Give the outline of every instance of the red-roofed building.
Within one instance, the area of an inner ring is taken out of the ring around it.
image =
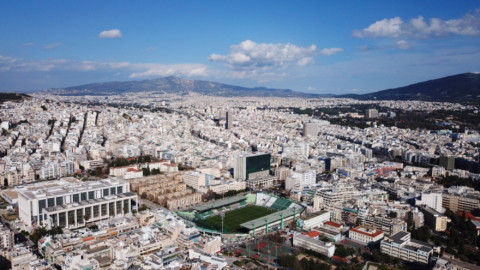
[[[330,221],[327,221],[323,224],[325,225],[336,228],[341,229],[343,226],[340,224]]]
[[[130,179],[143,177],[143,171],[135,168],[128,168],[124,176],[123,175],[124,179]]]
[[[384,234],[382,231],[368,228],[363,226],[358,226],[349,230],[349,238],[352,240],[363,243],[363,244],[367,245],[370,243],[374,243],[378,242],[384,238]]]
[[[320,234],[320,232],[314,230],[307,234],[310,238],[315,238],[319,236]]]
[[[460,211],[456,213],[460,216],[463,216],[463,214],[465,215],[465,219],[467,220],[470,219],[472,221],[480,221],[480,218],[475,216],[472,214],[468,212],[464,212]]]

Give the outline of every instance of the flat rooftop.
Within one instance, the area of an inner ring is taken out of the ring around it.
[[[88,181],[84,182],[80,180],[71,177],[50,181],[45,181],[39,182],[17,187],[16,189],[19,195],[25,196],[30,199],[39,199],[49,197],[59,196],[72,193],[76,193],[84,191],[86,192],[121,185],[126,183],[125,181],[118,178],[112,178],[104,179],[96,181]]]

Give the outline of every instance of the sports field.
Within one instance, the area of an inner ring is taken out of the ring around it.
[[[252,220],[268,215],[277,211],[263,207],[252,205],[247,206],[236,210],[226,212],[224,220],[224,233],[236,233],[241,232],[240,224]],[[212,216],[205,219],[201,219],[196,221],[197,225],[203,228],[221,231],[222,225],[222,221],[220,215],[215,215],[217,216]]]

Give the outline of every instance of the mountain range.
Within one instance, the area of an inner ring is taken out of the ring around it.
[[[42,92],[53,94],[62,95],[113,95],[134,92],[143,92],[148,91],[162,93],[172,93],[183,94],[191,92],[212,96],[253,96],[266,97],[270,96],[281,97],[293,97],[316,98],[329,97],[350,98],[362,100],[414,100],[467,103],[480,103],[480,74],[472,73],[464,73],[427,81],[417,83],[402,87],[389,89],[360,95],[352,94],[343,95],[317,94],[299,92],[288,89],[276,89],[261,87],[250,88],[214,82],[199,80],[184,79],[170,76],[168,77],[139,81],[115,82],[95,83],[65,88],[47,89]]]
[[[366,94],[358,95],[353,94],[338,96],[336,97],[343,97],[364,100],[417,100],[432,101],[447,102],[470,103],[480,103],[480,74],[472,73],[464,73],[455,75],[417,83],[402,87],[385,90]]]
[[[49,89],[42,91],[50,94],[67,95],[113,95],[134,92],[144,92],[148,91],[155,92],[183,94],[189,92],[193,92],[205,95],[214,96],[259,96],[266,97],[270,96],[283,97],[301,97],[310,98],[332,96],[330,95],[323,95],[298,92],[288,89],[276,89],[261,87],[250,88],[214,82],[199,80],[184,79],[170,76],[168,77],[139,81],[115,82],[96,83],[70,87],[66,88]]]

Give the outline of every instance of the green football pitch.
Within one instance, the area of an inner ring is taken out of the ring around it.
[[[224,222],[224,233],[237,233],[242,232],[240,225],[245,222],[259,218],[271,214],[277,211],[263,207],[252,205],[248,205],[248,206],[238,209],[230,211],[225,213]],[[222,227],[222,221],[220,215],[216,215],[203,219],[197,220],[196,222],[198,226],[206,229],[210,229],[214,230],[221,231]]]

